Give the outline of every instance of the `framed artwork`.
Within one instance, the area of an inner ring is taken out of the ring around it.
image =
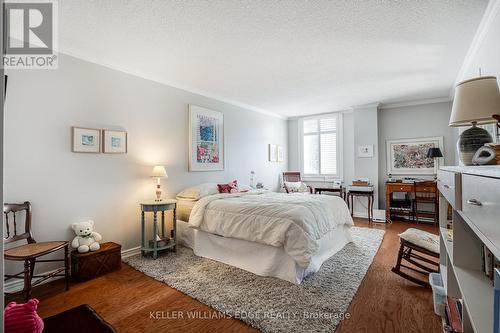
[[[443,136],[439,137],[433,137],[409,139],[387,140],[387,148],[386,152],[387,156],[387,174],[406,175],[432,175],[437,173],[439,158],[435,164],[435,159],[426,157],[429,148],[439,147],[443,151]]]
[[[189,143],[190,147],[189,166],[189,171],[217,171],[224,170],[224,122],[223,113],[206,108],[194,105],[189,105]]]
[[[101,130],[99,129],[88,128],[76,127],[72,127],[72,152],[83,153],[100,153],[101,149]]]
[[[127,132],[123,131],[115,130],[103,130],[103,153],[111,153],[118,154],[127,153]]]
[[[273,144],[269,144],[268,147],[268,153],[269,161],[272,162],[277,162],[278,160],[278,158],[277,145]]]
[[[284,160],[284,151],[282,146],[277,146],[277,161],[279,162],[283,162]]]
[[[372,145],[362,145],[358,146],[358,157],[363,158],[369,158],[374,157],[374,146]]]

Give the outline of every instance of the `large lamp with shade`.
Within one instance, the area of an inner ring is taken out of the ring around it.
[[[484,129],[476,126],[482,124],[487,124],[496,122],[493,116],[500,113],[500,93],[496,77],[492,76],[484,76],[471,79],[459,83],[456,88],[452,111],[450,119],[449,126],[454,127],[473,125],[460,135],[457,145],[461,162],[465,165],[472,165],[472,159],[476,151],[485,144],[493,142],[492,136]]]
[[[156,197],[155,201],[159,201],[158,202],[162,200],[161,195],[162,197],[161,183],[161,179],[164,178],[168,178],[168,176],[166,170],[164,166],[154,166],[151,176],[152,177],[157,179],[156,192]]]

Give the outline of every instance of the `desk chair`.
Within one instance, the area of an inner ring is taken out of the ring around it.
[[[414,184],[414,197],[413,212],[416,223],[420,223],[422,218],[432,219],[433,223],[437,224],[439,220],[438,214],[439,210],[439,198],[438,193],[437,186],[435,181],[415,181]],[[433,208],[430,211],[429,208]]]

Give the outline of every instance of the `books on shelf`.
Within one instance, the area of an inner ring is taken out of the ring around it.
[[[482,249],[481,253],[482,257],[482,270],[487,277],[493,282],[494,278],[494,272],[495,268],[500,268],[500,262],[487,247],[483,244],[481,245]]]
[[[462,322],[463,312],[463,306],[462,301],[463,300],[451,297],[447,297],[447,300],[445,306],[445,319],[446,323],[445,328],[445,332],[455,333],[459,333],[463,332],[463,326]]]
[[[493,331],[495,333],[500,333],[500,270],[497,268],[495,268],[494,273],[494,309],[493,316],[494,320]]]

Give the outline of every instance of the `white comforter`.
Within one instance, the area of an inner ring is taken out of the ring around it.
[[[198,201],[191,212],[189,220],[189,226],[211,233],[223,236],[257,242],[277,247],[284,247],[285,251],[302,267],[307,267],[313,255],[318,251],[319,241],[322,237],[340,225],[352,226],[353,222],[346,204],[341,198],[336,196],[318,195],[290,194],[269,192],[265,193],[247,192],[249,193],[219,194],[207,196]]]

